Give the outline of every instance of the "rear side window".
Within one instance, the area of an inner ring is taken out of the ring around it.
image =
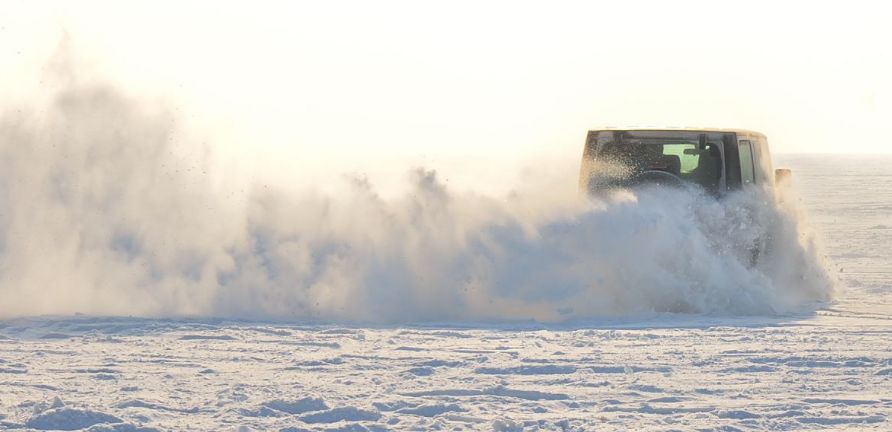
[[[755,183],[753,153],[753,149],[751,141],[747,140],[741,140],[739,143],[739,156],[741,168],[741,181],[743,185]]]

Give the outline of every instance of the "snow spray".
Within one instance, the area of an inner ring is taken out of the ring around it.
[[[368,178],[347,177],[344,192],[333,195],[254,186],[235,199],[209,186],[203,173],[208,160],[182,158],[170,147],[171,116],[146,110],[105,86],[78,86],[62,91],[45,111],[8,111],[0,117],[0,317],[71,313],[156,316],[201,316],[310,321],[401,322],[534,320],[552,322],[657,313],[740,315],[759,314],[775,315],[807,310],[832,297],[834,285],[791,200],[781,200],[771,191],[744,191],[719,200],[695,190],[650,189],[618,192],[595,198],[555,191],[545,178],[529,179],[506,197],[450,190],[432,169],[407,169],[408,193],[385,199]],[[767,245],[754,265],[751,250],[760,241]]]

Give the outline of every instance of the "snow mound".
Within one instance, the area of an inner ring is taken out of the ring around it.
[[[199,408],[197,407],[183,409],[170,407],[164,405],[160,403],[151,402],[139,399],[131,399],[120,402],[114,406],[117,408],[144,408],[152,410],[186,413],[195,413],[199,412]]]
[[[97,424],[86,429],[85,432],[161,432],[161,429],[136,425],[129,423],[118,423],[114,424]]]
[[[283,400],[274,400],[262,403],[263,407],[289,414],[302,414],[308,412],[325,410],[329,408],[321,398],[308,397],[291,401]]]
[[[98,424],[109,423],[122,423],[123,419],[101,412],[74,408],[62,407],[60,408],[53,408],[34,415],[24,424],[29,428],[41,430],[73,430],[84,429]]]
[[[300,417],[300,420],[308,424],[325,423],[334,423],[342,421],[375,421],[379,419],[381,415],[375,411],[369,411],[354,407],[341,407],[332,409],[309,414]]]
[[[449,412],[464,412],[468,410],[456,404],[436,404],[432,405],[425,405],[412,408],[404,408],[395,412],[402,414],[408,414],[426,417],[434,417],[441,414]]]

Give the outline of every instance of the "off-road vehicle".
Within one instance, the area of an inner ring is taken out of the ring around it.
[[[774,186],[775,182],[790,175],[787,169],[773,170],[766,137],[762,133],[736,129],[676,129],[628,128],[618,129],[606,128],[589,131],[584,150],[579,181],[581,190],[590,193],[613,187],[627,187],[645,184],[659,184],[669,186],[696,185],[717,196],[752,185]]]

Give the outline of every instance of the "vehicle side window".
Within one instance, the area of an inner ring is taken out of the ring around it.
[[[751,141],[752,145],[754,172],[754,183],[762,183],[766,181],[764,173],[762,169],[761,162],[764,158],[760,141],[756,138]]]
[[[773,184],[774,178],[774,172],[767,143],[764,138],[760,138],[757,142],[757,152],[756,167],[759,174],[757,177],[757,182],[765,183],[769,185]]]
[[[755,183],[753,153],[753,149],[751,141],[747,140],[740,140],[738,144],[739,146],[739,158],[741,166],[741,181],[743,185]]]

